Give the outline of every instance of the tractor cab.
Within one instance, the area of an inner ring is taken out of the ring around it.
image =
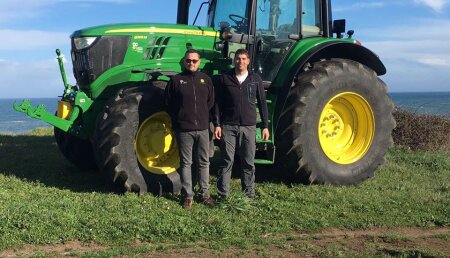
[[[225,58],[233,58],[236,50],[240,48],[246,48],[250,52],[252,59],[251,69],[260,75],[264,81],[272,81],[277,74],[281,63],[289,52],[295,41],[307,37],[320,37],[329,32],[329,1],[323,0],[211,0],[208,4],[208,12],[207,25],[221,31],[221,42],[216,43],[216,50],[220,50]]]

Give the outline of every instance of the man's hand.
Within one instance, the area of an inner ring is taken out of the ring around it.
[[[221,138],[221,127],[215,127],[214,135],[217,140],[220,140]]]
[[[270,136],[270,134],[268,128],[264,128],[262,132],[262,139],[265,140],[269,140]]]

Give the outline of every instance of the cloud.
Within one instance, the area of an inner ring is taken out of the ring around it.
[[[18,98],[41,97],[55,97],[59,95],[63,92],[63,84],[56,59],[41,59],[43,60],[18,62],[6,60],[0,63],[0,98]],[[74,84],[75,80],[69,72],[67,75],[70,84]],[[71,71],[72,67],[70,63],[67,63],[66,67],[66,71]]]
[[[40,49],[44,49],[53,47],[64,46],[68,44],[70,35],[70,32],[52,32],[36,30],[20,30],[0,29],[0,35],[2,35],[2,39],[0,42],[0,51],[34,51]]]
[[[345,6],[335,6],[337,7],[333,8],[333,12],[339,12],[357,10],[362,9],[381,8],[385,6],[386,4],[383,2],[368,2],[366,3],[356,3],[351,5]]]
[[[441,12],[442,12],[446,5],[450,4],[450,0],[415,0],[415,3],[425,5],[431,8],[435,11],[440,13]]]
[[[434,57],[436,58],[427,58],[419,59],[418,62],[429,65],[438,66],[450,66],[450,65],[449,61],[445,59],[438,58]]]
[[[385,63],[388,72],[384,77],[389,86],[390,91],[448,91],[450,88],[450,73],[448,72],[450,64],[450,28],[450,20],[435,19],[431,20],[429,19],[423,20],[417,19],[414,24],[383,28],[383,33],[379,33],[379,30],[362,30],[360,37],[364,45],[380,56],[381,60]]]
[[[45,14],[45,12],[49,10],[51,6],[56,5],[62,3],[85,4],[105,3],[114,4],[124,4],[133,3],[134,0],[24,0],[6,1],[2,0],[4,1],[0,1],[0,24],[5,23],[10,23],[16,21],[32,20]]]

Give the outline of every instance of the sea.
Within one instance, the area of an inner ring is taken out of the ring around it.
[[[389,93],[396,107],[416,113],[421,114],[432,114],[445,116],[450,118],[450,92],[392,92],[394,93]],[[16,112],[13,108],[13,104],[16,100],[19,105],[23,99],[0,99],[0,133],[7,134],[20,134],[31,131],[33,129],[41,127],[52,127],[48,124],[36,119],[31,118],[20,112]],[[39,104],[44,104],[48,112],[54,114],[57,109],[58,98],[32,98],[30,99],[32,106],[36,106]]]

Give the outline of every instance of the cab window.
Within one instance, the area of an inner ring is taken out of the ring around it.
[[[307,37],[308,36],[315,36],[320,35],[320,5],[319,0],[302,0],[302,35]]]

